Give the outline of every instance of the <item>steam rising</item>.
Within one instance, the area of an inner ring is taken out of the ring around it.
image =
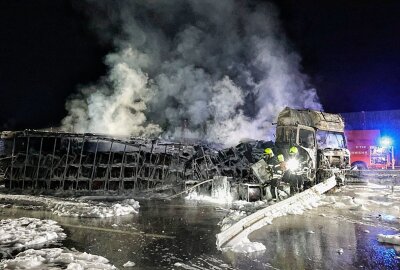
[[[171,139],[191,138],[202,139],[231,145],[243,138],[267,139],[275,129],[270,124],[275,121],[278,113],[286,106],[321,110],[315,90],[309,88],[306,76],[300,72],[300,57],[288,46],[279,24],[275,8],[270,4],[261,4],[245,1],[223,0],[171,0],[165,1],[151,0],[121,1],[89,1],[85,9],[93,13],[92,21],[101,39],[113,42],[115,50],[107,55],[105,62],[109,68],[107,76],[99,80],[97,84],[80,89],[79,93],[65,104],[69,114],[63,121],[64,128],[78,132],[91,132],[121,135],[146,136],[161,136]]]

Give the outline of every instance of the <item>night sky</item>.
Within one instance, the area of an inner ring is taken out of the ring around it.
[[[280,17],[287,35],[292,45],[302,58],[303,73],[309,75],[311,84],[315,86],[325,110],[329,112],[343,112],[400,109],[400,1],[369,0],[351,1],[316,1],[276,0],[276,4],[280,12]],[[74,93],[79,85],[83,85],[94,82],[107,72],[102,59],[112,49],[111,44],[100,43],[96,35],[89,27],[88,19],[80,9],[77,1],[33,0],[0,0],[0,89],[1,93],[0,112],[0,128],[7,129],[39,128],[58,125],[66,113],[64,107],[66,98]]]

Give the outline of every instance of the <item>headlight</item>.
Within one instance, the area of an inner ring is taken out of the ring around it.
[[[292,171],[296,171],[299,167],[299,165],[300,165],[298,160],[296,159],[289,159],[287,163],[287,168]]]

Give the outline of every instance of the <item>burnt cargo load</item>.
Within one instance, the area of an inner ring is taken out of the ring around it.
[[[161,189],[173,186],[182,186],[186,180],[199,182],[211,179],[215,176],[225,176],[230,177],[231,181],[250,182],[256,181],[250,169],[250,165],[260,159],[264,148],[271,146],[273,142],[253,141],[241,143],[235,147],[220,150],[205,144],[185,144],[154,139],[130,138],[124,139],[94,134],[80,134],[27,130],[23,131],[2,131],[0,141],[3,146],[1,152],[0,169],[4,175],[4,180],[7,188],[36,189],[87,190],[122,190],[129,189],[138,191],[152,189]]]

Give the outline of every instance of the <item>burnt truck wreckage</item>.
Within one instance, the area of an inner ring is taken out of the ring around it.
[[[272,145],[272,142],[254,141],[246,143],[242,143],[235,147],[221,150],[217,150],[204,144],[177,143],[137,138],[121,139],[94,134],[82,134],[25,130],[13,132],[1,132],[1,143],[2,141],[0,167],[4,174],[5,184],[7,188],[34,189],[93,190],[129,190],[140,191],[152,189],[167,189],[173,186],[179,186],[190,180],[196,183],[210,179],[216,176],[226,176],[236,180],[247,181],[251,182],[256,180],[251,173],[250,165],[262,156],[263,148]]]
[[[350,153],[346,146],[346,142],[344,132],[344,123],[343,119],[340,115],[308,110],[299,110],[286,108],[279,114],[276,125],[276,141],[272,148],[274,153],[283,155],[286,160],[281,163],[282,170],[285,173],[279,177],[285,182],[284,184],[293,185],[291,175],[295,175],[296,185],[295,192],[308,188],[329,178],[334,176],[339,184],[343,184],[347,173],[350,169]],[[269,185],[275,176],[264,160],[261,160],[251,166],[254,174],[264,186]],[[289,149],[294,146],[298,149],[298,155],[294,157],[289,156]]]
[[[343,119],[340,115],[308,110],[298,110],[286,108],[279,114],[278,119],[276,133],[276,147],[282,151],[285,156],[289,156],[287,152],[290,146],[296,146],[299,150],[300,157],[308,164],[305,170],[305,175],[306,181],[312,184],[316,182],[320,182],[332,176],[336,176],[337,180],[343,183],[347,172],[350,168],[350,153],[346,146],[346,141],[344,133],[344,123]]]
[[[273,148],[287,157],[289,146],[298,146],[300,155],[310,164],[304,172],[310,186],[333,175],[339,179],[343,179],[345,171],[349,168],[349,152],[346,148],[343,119],[338,115],[330,114],[314,111],[285,108],[279,115],[276,130],[276,142],[268,141],[250,141],[242,142],[234,147],[223,149],[203,143],[185,143],[169,142],[159,139],[123,138],[87,133],[83,134],[29,130],[21,131],[2,131],[0,139],[0,168],[6,188],[13,189],[91,191],[131,190],[135,192],[146,191],[171,191],[175,193],[203,182],[207,183],[204,189],[212,192],[213,185],[221,185],[222,178],[226,189],[244,199],[251,200],[263,198],[262,189],[266,187],[269,180],[252,168],[263,157],[264,149],[268,147]],[[250,195],[250,189],[257,190],[255,197]]]

